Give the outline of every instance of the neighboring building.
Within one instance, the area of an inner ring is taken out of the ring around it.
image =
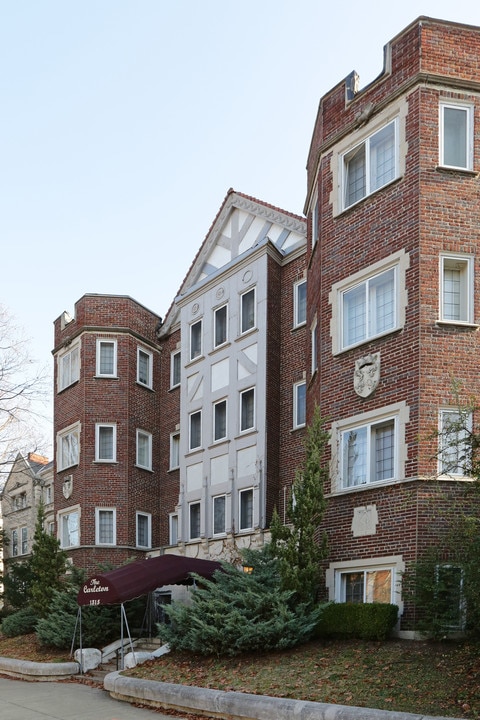
[[[329,598],[339,601],[393,601],[403,612],[400,628],[407,633],[414,628],[414,610],[402,594],[402,573],[429,548],[441,542],[448,523],[448,512],[466,486],[459,448],[437,448],[437,433],[458,417],[458,406],[480,396],[479,355],[480,286],[479,243],[480,212],[478,174],[480,167],[480,29],[421,17],[401,32],[384,49],[385,66],[381,75],[360,92],[355,72],[321,98],[308,159],[308,194],[305,208],[309,223],[308,326],[312,338],[308,382],[308,412],[319,402],[323,415],[331,419],[331,482],[325,527],[330,541],[326,580]],[[452,390],[453,380],[459,383],[457,399]],[[427,482],[440,474],[440,483]]]
[[[170,379],[168,412],[162,415],[162,436],[170,439],[169,470],[176,484],[169,487],[176,494],[174,507],[169,508],[170,533],[169,542],[178,551],[200,557],[232,557],[242,545],[262,545],[275,505],[283,514],[285,498],[301,458],[305,419],[305,377],[304,362],[306,307],[306,224],[302,218],[230,190],[186,277],[160,331],[164,372]],[[162,482],[162,489],[170,486],[166,477]],[[169,503],[162,503],[164,513]]]
[[[157,526],[152,522],[159,517],[159,476],[160,459],[155,450],[159,444],[159,432],[162,407],[159,395],[159,351],[156,335],[160,321],[158,316],[127,296],[86,294],[76,303],[74,318],[64,312],[55,322],[54,374],[55,504],[57,532],[60,543],[77,566],[92,569],[106,563],[117,566],[128,559],[140,556],[160,543]]]
[[[30,452],[26,458],[18,454],[13,464],[3,488],[1,503],[1,507],[3,518],[3,526],[6,542],[3,549],[4,564],[6,573],[10,562],[23,561],[31,555],[39,504],[43,500],[45,515],[45,530],[54,532],[53,462],[49,462],[47,458]]]

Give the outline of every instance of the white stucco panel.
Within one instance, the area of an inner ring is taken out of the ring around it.
[[[240,478],[250,476],[254,476],[256,472],[256,446],[254,445],[237,451],[237,477]]]
[[[187,492],[194,490],[202,489],[202,462],[187,466],[186,471],[186,478]]]
[[[210,468],[210,479],[211,485],[213,485],[224,482],[228,481],[228,453],[211,459]]]
[[[229,385],[229,358],[225,358],[225,359],[212,365],[211,368],[211,388],[212,392],[213,392]]]
[[[208,257],[206,262],[210,265],[215,268],[219,268],[225,265],[230,262],[231,258],[231,253],[230,248],[223,247],[216,245]]]

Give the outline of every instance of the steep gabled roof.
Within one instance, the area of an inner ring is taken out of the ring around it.
[[[213,275],[242,255],[253,249],[263,241],[270,241],[282,255],[286,255],[306,243],[306,222],[304,218],[239,192],[230,188],[199,250],[194,258],[177,294],[177,298],[172,304],[167,313],[161,334],[167,335],[177,318],[176,302],[200,282]]]

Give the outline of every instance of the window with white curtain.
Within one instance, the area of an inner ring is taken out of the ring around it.
[[[80,424],[77,423],[62,430],[57,433],[57,470],[60,471],[78,464],[79,460],[80,444]]]
[[[347,208],[386,185],[398,176],[397,121],[393,120],[382,128],[373,133],[362,142],[347,152],[342,156],[343,174],[343,209]]]

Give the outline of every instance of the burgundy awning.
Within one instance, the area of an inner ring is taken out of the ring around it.
[[[190,574],[195,573],[206,578],[211,578],[216,570],[222,570],[222,565],[218,562],[173,555],[164,555],[131,563],[109,572],[90,577],[79,590],[77,598],[78,605],[105,605],[122,603],[147,594],[155,589],[166,585],[179,584],[185,584],[191,581]]]

